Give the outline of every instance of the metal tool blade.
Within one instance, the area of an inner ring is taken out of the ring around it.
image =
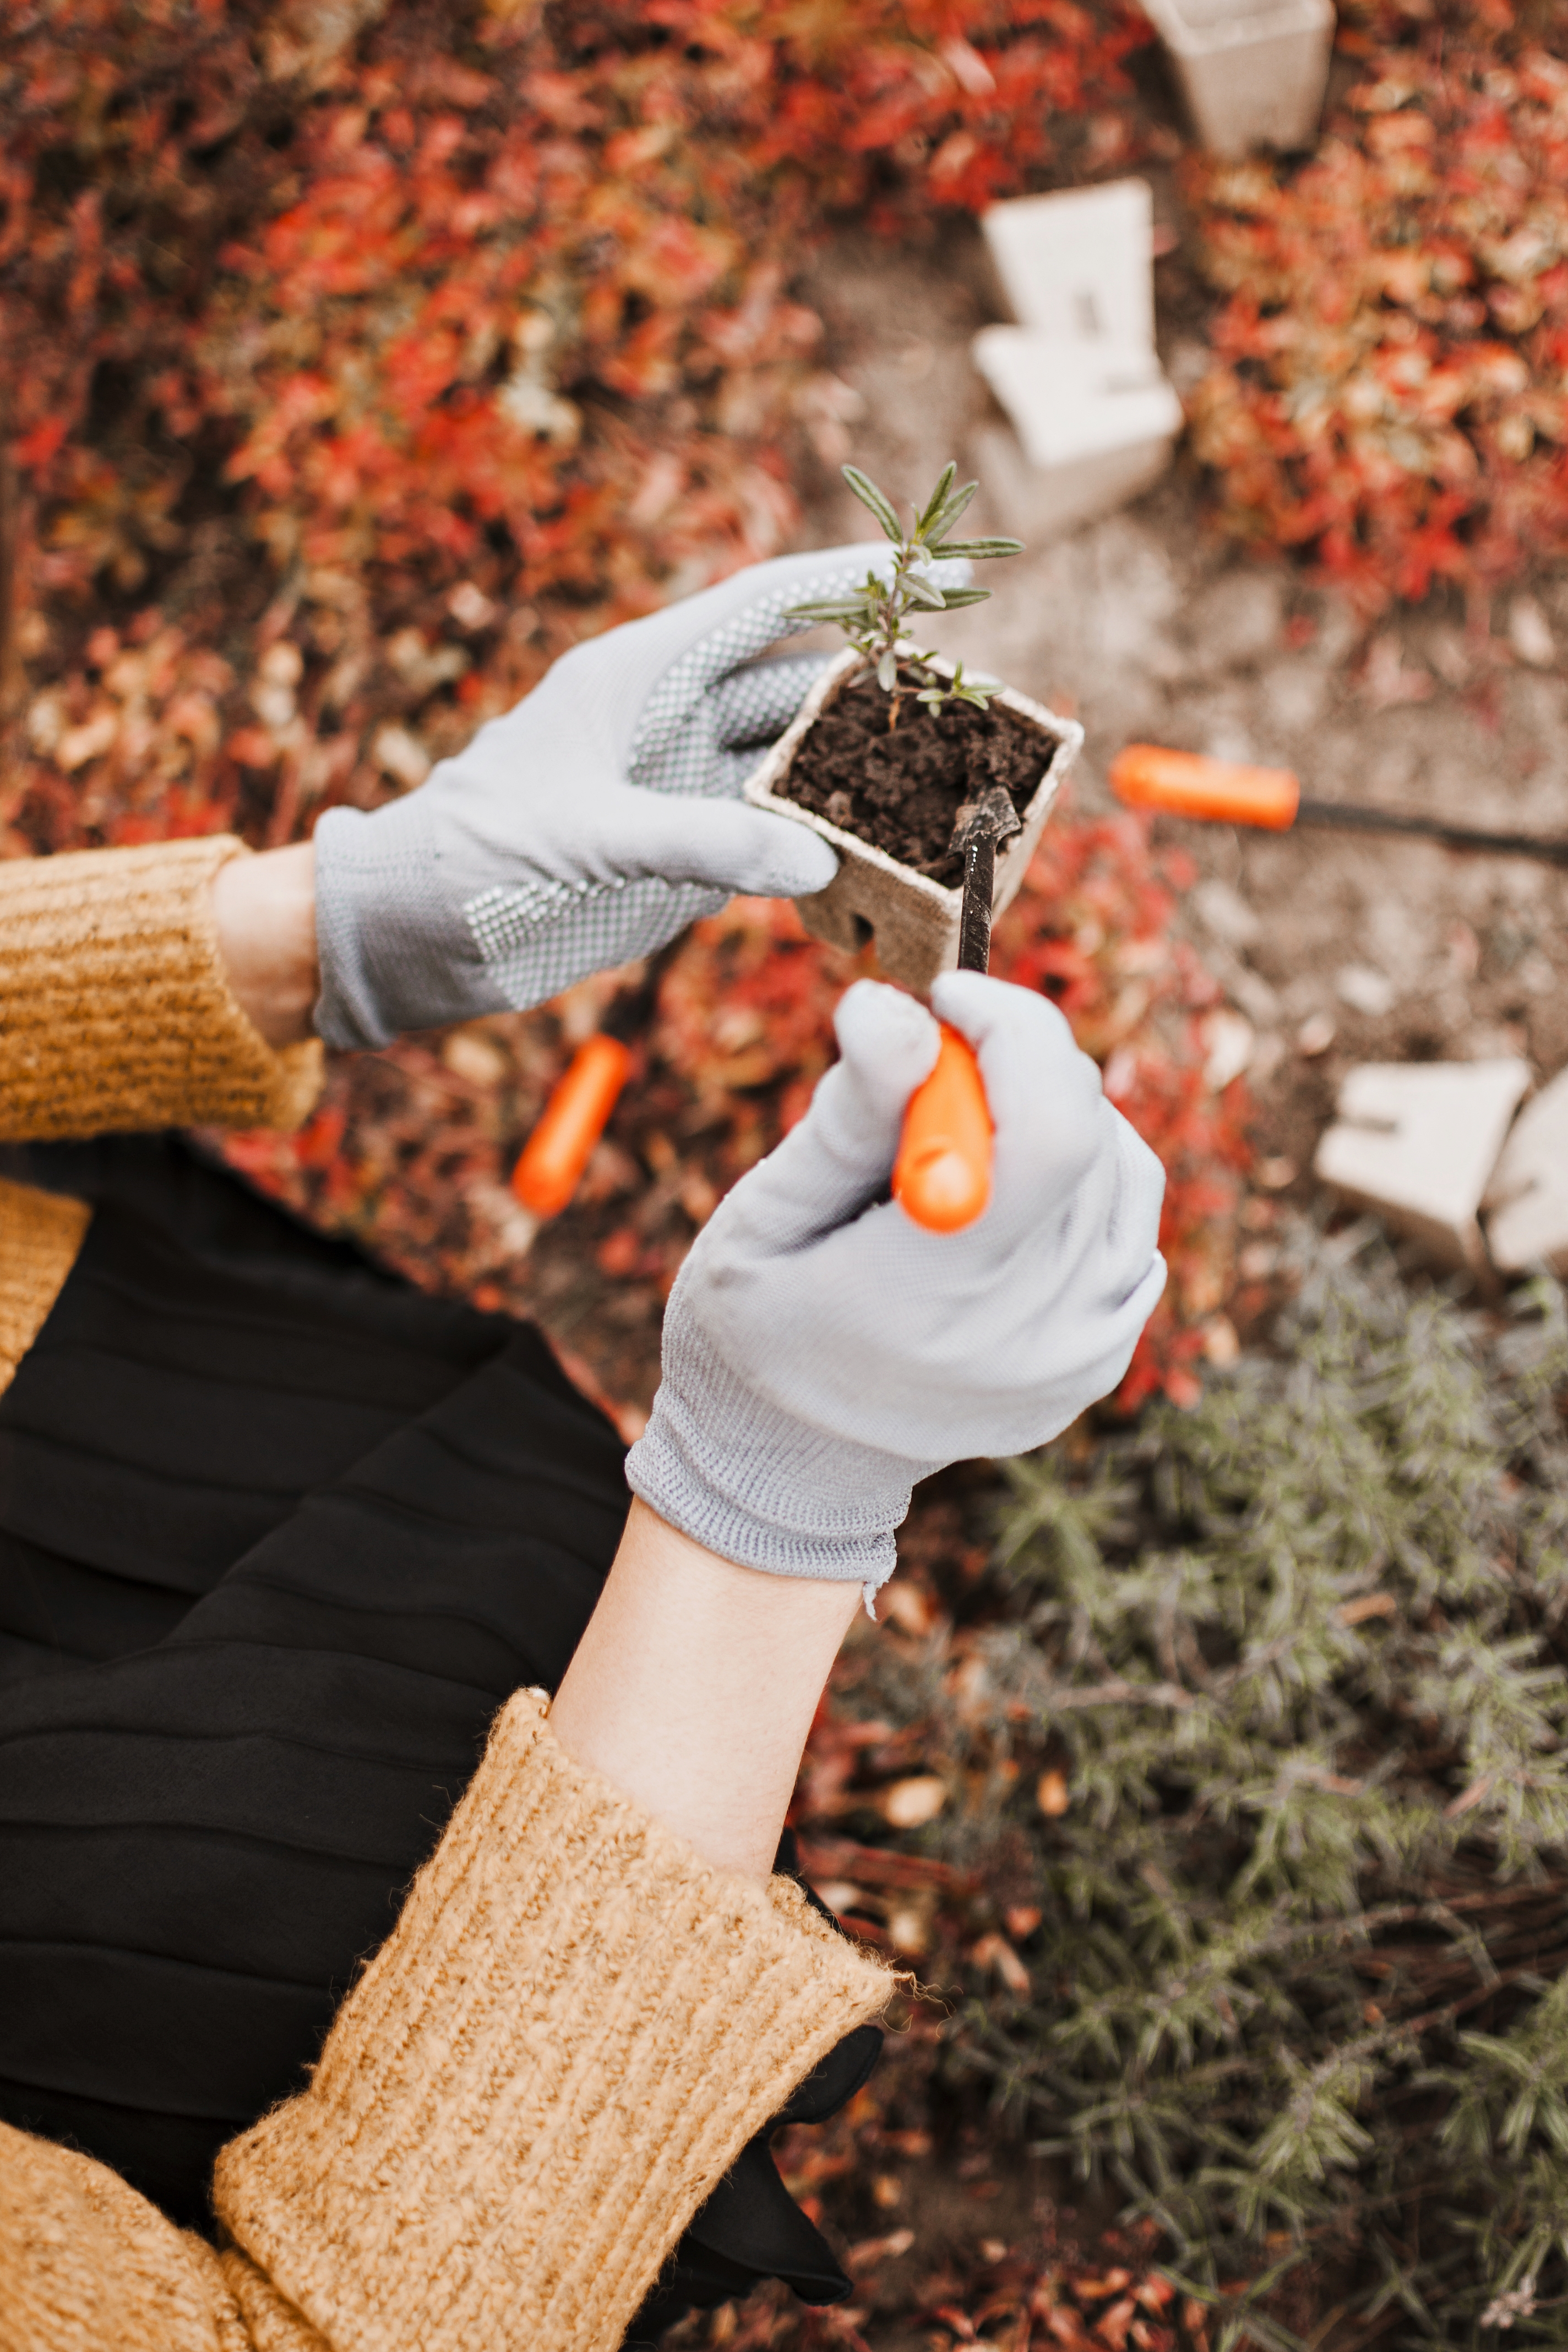
[[[959,808],[949,848],[964,859],[958,968],[984,972],[988,969],[996,845],[1023,830],[1006,787],[994,783],[972,795]]]

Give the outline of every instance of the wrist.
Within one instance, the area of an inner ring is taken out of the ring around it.
[[[231,992],[256,1030],[275,1050],[301,1042],[313,1035],[311,1014],[320,989],[316,931],[313,846],[308,842],[259,855],[230,856],[213,877],[212,906],[218,949]]]

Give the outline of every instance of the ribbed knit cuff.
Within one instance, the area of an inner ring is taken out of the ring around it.
[[[742,1450],[730,1455],[710,1444],[674,1401],[667,1398],[626,1457],[626,1472],[630,1488],[666,1521],[723,1559],[773,1574],[861,1583],[869,1594],[881,1587],[896,1567],[896,1527],[907,1513],[911,1486],[906,1479],[891,1522],[870,1532],[808,1530],[777,1515],[788,1507],[788,1498],[769,1491]]]
[[[211,907],[212,877],[229,857],[248,853],[231,836],[211,836],[139,847],[69,854],[0,864],[0,1130],[6,1138],[40,1139],[197,1123],[292,1128],[305,1118],[321,1087],[321,1048],[315,1040],[275,1052],[254,1028],[229,990],[219,955]]]
[[[5,2352],[324,2352],[320,2340],[279,2314],[270,2334],[247,2333],[212,2246],[175,2226],[112,2170],[80,2153],[0,2124],[0,2345]]]
[[[74,1261],[92,1213],[87,1203],[0,1180],[0,1393],[8,1386],[17,1365],[42,1327]]]
[[[223,2150],[216,2171],[216,2208],[233,2243],[225,2266],[242,2308],[253,2301],[251,2264],[329,2343],[408,2352],[613,2352],[671,2247],[741,2148],[844,2034],[880,2011],[895,1980],[818,1918],[789,1880],[762,1887],[708,1867],[679,1839],[559,1748],[531,1692],[502,1710],[479,1772],[405,1905],[396,1930],[340,2011],[309,2089]]]

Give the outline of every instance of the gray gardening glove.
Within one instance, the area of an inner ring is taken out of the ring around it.
[[[893,1570],[895,1536],[916,1481],[954,1459],[1010,1454],[1042,1444],[1118,1383],[1166,1279],[1156,1244],[1164,1174],[1157,1159],[1102,1096],[1099,1074],[1056,1009],[1036,993],[973,973],[947,973],[931,991],[935,1010],[974,1044],[996,1130],[992,1201],[978,1221],[955,1234],[925,1232],[886,1196],[906,1102],[936,1057],[937,1024],[915,1000],[886,986],[860,982],[841,1000],[837,1023],[842,1059],[821,1081],[805,1119],[725,1198],[692,1247],[670,1296],[663,1331],[663,1377],[648,1427],[627,1458],[629,1484],[658,1514],[718,1554],[742,1564],[784,1574],[863,1580],[868,1595]]]
[[[589,973],[646,956],[736,892],[795,896],[826,887],[837,866],[833,851],[808,829],[750,807],[735,797],[766,744],[793,719],[825,656],[742,667],[800,625],[783,618],[787,605],[839,593],[892,560],[887,541],[786,557],[742,571],[719,585],[578,646],[556,662],[538,687],[405,797],[372,814],[335,808],[315,828],[317,922],[322,982],[314,1024],[329,1044],[352,1050],[384,1045],[396,1034],[540,1003]]]

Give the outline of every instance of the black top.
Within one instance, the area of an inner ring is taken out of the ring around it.
[[[496,1707],[521,1685],[559,1681],[614,1554],[627,1504],[619,1437],[569,1383],[536,1332],[399,1285],[160,1139],[33,1152],[24,1171],[97,1199],[78,1263],[0,1406],[0,2116],[79,2143],[186,2223],[204,2221],[211,2160],[221,2142],[300,2084],[361,1957],[376,1948],[475,1766]]]
[[[528,1326],[416,1292],[344,1244],[325,1240],[167,1137],[13,1150],[0,1171],[95,1202],[84,1247],[0,1406],[0,2117],[99,2157],[185,2226],[211,2227],[208,2182],[217,2147],[302,2084],[344,1990],[392,1927],[408,1880],[433,1849],[479,1759],[496,1708],[521,1685],[556,1686],[597,1598],[628,1508],[621,1440]],[[763,2135],[695,2224],[647,2315],[656,2325],[780,2272],[813,2300],[837,2300],[849,2284],[778,2182]],[[826,2112],[867,2072],[879,2037],[861,2032],[796,2096]]]

